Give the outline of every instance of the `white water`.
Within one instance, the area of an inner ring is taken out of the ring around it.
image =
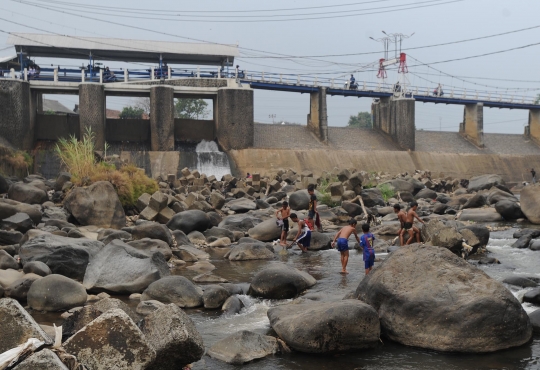
[[[230,164],[226,153],[220,152],[217,144],[213,141],[202,140],[196,147],[197,159],[197,169],[200,173],[204,173],[208,176],[214,175],[219,181],[223,175],[231,174]]]

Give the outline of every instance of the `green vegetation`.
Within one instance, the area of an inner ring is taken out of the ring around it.
[[[376,187],[381,191],[382,195],[382,196],[385,202],[388,202],[388,199],[394,197],[395,193],[392,187],[388,184],[381,184]]]
[[[33,160],[32,156],[28,153],[23,151],[14,151],[10,149],[4,148],[0,156],[0,163],[6,164],[10,167],[15,170],[22,170],[29,174],[29,171],[33,164]]]
[[[368,112],[360,112],[355,116],[350,116],[350,118],[348,123],[348,127],[365,128],[371,128],[372,126],[372,121],[371,114]]]
[[[190,119],[203,119],[207,117],[210,111],[207,108],[208,104],[202,99],[178,99],[175,105],[175,118]]]
[[[54,115],[57,113],[53,110],[50,109],[46,111],[43,113],[46,115]]]
[[[339,182],[338,178],[335,176],[328,178],[322,177],[319,184],[317,187],[317,191],[321,194],[318,198],[320,204],[324,204],[330,207],[335,207],[340,205],[340,202],[336,202],[332,201],[331,195],[329,187],[333,182]]]
[[[122,111],[119,116],[119,118],[124,119],[142,119],[143,117],[144,111],[142,108],[127,106],[129,107],[124,107]]]
[[[138,198],[141,194],[146,192],[151,194],[158,190],[157,182],[147,177],[142,169],[140,169],[133,165],[124,165],[118,170],[115,165],[105,162],[99,162],[94,154],[95,150],[95,135],[89,128],[80,142],[75,136],[71,136],[69,139],[61,138],[55,148],[55,150],[66,170],[72,174],[72,181],[76,186],[89,185],[98,181],[109,181],[115,189],[123,206],[134,206]]]

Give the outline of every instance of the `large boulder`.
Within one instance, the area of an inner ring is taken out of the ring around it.
[[[395,180],[388,181],[383,184],[387,184],[396,192],[405,192],[414,193],[415,189],[415,187],[412,183],[405,180],[399,179],[393,179]]]
[[[383,199],[381,190],[377,188],[369,188],[371,189],[366,189],[362,190],[360,195],[365,206],[366,207],[384,206],[386,205],[384,199]]]
[[[496,187],[492,187],[489,191],[486,198],[487,199],[487,203],[491,205],[495,204],[502,200],[509,200],[514,202],[518,202],[518,199],[513,195]]]
[[[66,197],[63,204],[66,209],[77,221],[81,226],[92,225],[105,228],[112,228],[119,229],[125,226],[126,222],[124,210],[117,194],[111,183],[107,181],[99,181],[85,188],[79,187],[73,189]]]
[[[160,252],[164,257],[168,261],[172,256],[172,251],[168,244],[163,241],[158,239],[154,239],[144,238],[145,239],[136,240],[127,242],[128,245],[150,256],[155,252]]]
[[[535,333],[540,334],[540,309],[538,309],[529,314],[529,317]]]
[[[493,208],[482,208],[480,209],[469,209],[463,210],[461,214],[458,219],[460,221],[489,222],[498,222],[503,220],[501,215]]]
[[[144,322],[141,328],[149,344],[156,351],[156,357],[149,367],[151,369],[159,369],[166,370],[181,369],[185,366],[200,360],[204,352],[204,346],[202,338],[192,321],[185,312],[174,304],[170,304],[159,308],[145,317]]]
[[[262,243],[241,243],[231,248],[231,250],[226,253],[224,257],[232,261],[260,260],[269,259],[273,259],[275,256],[273,250]]]
[[[454,228],[446,225],[440,220],[433,219],[428,222],[421,230],[422,239],[427,243],[448,249],[457,254],[462,250],[462,242],[463,236]]]
[[[32,284],[37,280],[41,278],[41,276],[33,274],[25,274],[21,279],[17,280],[10,285],[5,289],[4,295],[22,302],[26,301],[28,292]]]
[[[173,303],[180,307],[185,308],[199,307],[203,305],[203,291],[186,278],[182,276],[169,276],[152,283],[148,287],[143,293],[141,297],[141,301],[152,300],[156,300],[165,303]]]
[[[17,261],[9,254],[4,250],[0,250],[0,269],[4,270],[8,269],[12,269],[16,270],[19,269],[19,265]]]
[[[269,242],[280,238],[281,232],[281,228],[277,225],[276,220],[272,218],[262,222],[258,224],[254,227],[248,230],[248,235],[252,238],[261,241],[265,242]]]
[[[234,233],[231,231],[227,229],[219,227],[212,227],[204,232],[203,234],[207,239],[207,241],[210,237],[221,238],[225,238],[223,237],[229,238],[229,240],[233,241],[235,240]]]
[[[249,214],[240,214],[238,215],[232,215],[225,218],[219,223],[218,227],[226,229],[232,231],[237,231],[246,232],[262,221],[262,220],[253,216]]]
[[[335,302],[313,302],[291,305],[283,305],[272,308],[267,313],[272,328],[288,346],[300,352],[313,353],[329,353],[363,349],[376,346],[379,341],[380,327],[378,314],[376,310],[367,304],[354,300],[343,300]]]
[[[7,193],[12,182],[1,175],[0,176],[0,194],[2,194]]]
[[[293,192],[289,197],[289,205],[291,209],[296,211],[303,210],[307,210],[309,206],[309,195],[307,191],[308,190],[300,190]]]
[[[37,280],[31,285],[27,295],[27,301],[29,306],[34,309],[40,311],[54,311],[67,310],[71,308],[84,305],[87,299],[87,294],[85,289],[81,284],[62,275],[52,274]]]
[[[202,232],[210,227],[210,219],[207,214],[202,211],[198,210],[189,210],[178,213],[167,223],[167,227],[172,230],[180,230],[186,234],[188,234],[193,231],[198,231]]]
[[[154,222],[145,222],[141,224],[124,230],[126,230],[132,234],[132,239],[137,240],[147,238],[161,240],[165,242],[170,246],[174,245],[173,244],[173,237],[170,230],[164,225]]]
[[[26,263],[25,263],[23,267],[23,272],[26,274],[32,273],[41,276],[46,276],[51,274],[52,273],[49,267],[44,263],[40,261],[31,261]]]
[[[329,235],[323,233],[311,231],[311,241],[309,249],[310,251],[314,251],[331,249],[331,245],[332,239]]]
[[[516,220],[525,217],[518,202],[515,202],[511,200],[502,200],[495,204],[495,210],[506,220]]]
[[[204,307],[207,309],[217,309],[221,308],[224,303],[231,295],[228,290],[223,287],[219,285],[211,284],[213,285],[208,285],[204,287],[203,299]]]
[[[33,228],[34,224],[32,220],[28,214],[24,213],[17,213],[13,215],[0,221],[0,228],[7,230],[11,230],[18,231],[24,233]]]
[[[68,368],[53,351],[45,348],[40,351],[33,354],[28,357],[14,368],[14,370],[69,370]]]
[[[240,365],[244,363],[280,352],[280,346],[277,339],[273,337],[259,334],[249,331],[243,330],[229,336],[215,343],[208,351],[209,356],[227,363],[236,365]]]
[[[99,292],[103,291],[122,294],[140,293],[152,283],[170,274],[166,260],[162,253],[156,251],[152,253],[145,253],[138,250],[119,240],[114,240],[94,256],[90,261],[86,270],[83,281],[83,285],[88,291]]]
[[[506,185],[503,179],[500,175],[494,174],[489,174],[487,175],[483,175],[474,177],[470,179],[467,189],[468,193],[477,192],[483,190],[491,189],[493,187],[497,185]]]
[[[346,211],[349,216],[354,218],[355,217],[362,214],[364,212],[363,211],[362,207],[358,204],[351,202],[344,202],[346,201],[342,202],[341,207]]]
[[[73,279],[82,280],[89,262],[104,246],[101,242],[83,238],[70,238],[49,234],[45,234],[36,237],[23,244],[20,248],[19,253],[23,265],[32,261],[40,261],[46,264],[54,274],[64,275]]]
[[[41,207],[37,205],[32,205],[16,201],[9,199],[0,199],[0,219],[4,219],[13,215],[17,213],[25,213],[32,219],[33,223],[37,225],[42,221],[43,215],[40,209]]]
[[[42,204],[49,200],[46,192],[43,190],[31,185],[22,183],[15,183],[10,186],[8,193],[8,198],[22,203],[33,204]]]
[[[400,248],[394,252],[360,282],[355,294],[357,298],[374,307],[379,313],[382,333],[392,340],[406,345],[442,351],[461,352],[490,352],[525,344],[531,337],[532,329],[526,313],[517,299],[500,283],[494,280],[482,271],[444,248],[421,245],[415,245],[405,248]]]
[[[434,191],[430,189],[424,188],[425,189],[421,189],[415,196],[415,199],[428,199],[435,200],[437,197],[437,193]]]
[[[478,208],[482,207],[487,204],[486,203],[486,199],[484,195],[482,194],[476,193],[478,194],[474,194],[471,198],[470,197],[462,207],[463,209],[474,208]]]
[[[144,335],[127,314],[119,309],[111,309],[92,321],[63,343],[63,348],[69,353],[74,355],[80,363],[90,369],[142,370],[147,369],[150,363],[154,360],[156,355],[154,350],[149,344]]]
[[[8,298],[2,298],[0,301],[0,334],[0,353],[3,353],[16,347],[24,343],[31,338],[35,338],[48,344],[52,344],[52,340],[35,321],[32,317],[16,300]]]
[[[531,223],[536,224],[540,224],[540,185],[539,184],[531,186],[527,186],[522,189],[520,195],[520,201],[521,209],[523,213]]]
[[[258,272],[252,279],[248,293],[253,296],[269,299],[285,299],[294,298],[307,289],[316,284],[316,279],[306,272],[297,269],[291,266],[281,263],[277,263]]]
[[[229,209],[237,213],[245,213],[251,210],[255,210],[257,209],[257,205],[252,201],[246,198],[239,198],[241,199],[237,199],[229,201],[226,205]]]

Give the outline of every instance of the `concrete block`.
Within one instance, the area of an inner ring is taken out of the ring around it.
[[[178,201],[176,202],[175,202],[171,205],[171,209],[176,213],[179,213],[184,211],[188,209],[188,207],[184,202]]]
[[[351,176],[350,172],[346,169],[344,169],[340,171],[340,172],[337,176],[339,180],[339,181],[344,182],[348,180]]]
[[[300,176],[301,176],[301,180],[302,180],[306,177],[313,177],[313,172],[311,171],[306,170],[302,172]]]
[[[259,173],[253,173],[252,176],[252,181],[256,182],[260,181],[261,178]]]
[[[247,186],[245,189],[245,191],[248,195],[253,196],[253,195],[256,191],[255,190],[252,186]]]
[[[170,221],[170,220],[176,213],[174,210],[168,207],[165,207],[159,212],[156,218],[157,221],[163,224],[165,224]]]
[[[253,189],[257,192],[259,192],[261,188],[261,182],[259,181],[253,181],[252,184]]]
[[[280,189],[281,189],[281,183],[279,181],[275,180],[273,180],[269,185],[272,190],[277,191]]]
[[[196,178],[200,178],[201,176],[200,172],[197,170],[195,170],[190,173]]]
[[[176,174],[168,174],[167,177],[167,182],[171,184],[174,184],[176,180]]]
[[[210,196],[210,202],[213,208],[216,209],[220,209],[223,207],[225,203],[225,199],[220,193],[216,192],[212,192],[212,193]]]
[[[344,192],[344,190],[343,186],[341,182],[334,182],[329,185],[331,196],[333,197],[335,196],[341,198]]]
[[[138,218],[150,221],[154,221],[156,218],[158,214],[158,211],[155,210],[150,207],[145,207],[142,212],[141,211]]]
[[[184,177],[188,177],[191,173],[191,171],[186,167],[187,168],[183,168],[181,171],[182,176]]]
[[[246,191],[242,188],[233,188],[232,191],[233,197],[237,198],[242,198],[246,196]]]
[[[137,210],[140,212],[149,205],[151,195],[147,193],[143,193],[138,199],[136,205]]]
[[[166,194],[163,193],[159,191],[156,191],[151,197],[148,206],[158,212],[159,212],[167,206],[169,199]]]

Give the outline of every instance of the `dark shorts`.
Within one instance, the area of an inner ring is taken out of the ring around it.
[[[341,252],[348,251],[349,249],[348,244],[348,240],[344,238],[338,238],[337,243],[337,250]]]
[[[365,265],[365,269],[368,269],[374,266],[374,257],[369,259],[365,261],[364,260]]]
[[[310,247],[311,235],[311,231],[305,231],[307,232],[303,232],[299,238],[297,239],[297,243],[301,244],[302,246],[306,248]]]
[[[413,224],[408,222],[405,222],[403,226],[403,229],[407,231],[413,227]]]
[[[308,218],[313,219],[315,218],[315,212],[314,210],[310,210],[309,212],[308,210]]]
[[[285,220],[281,220],[283,221],[283,226],[282,224],[281,230],[287,232],[289,231],[289,220],[287,219],[283,219]]]

